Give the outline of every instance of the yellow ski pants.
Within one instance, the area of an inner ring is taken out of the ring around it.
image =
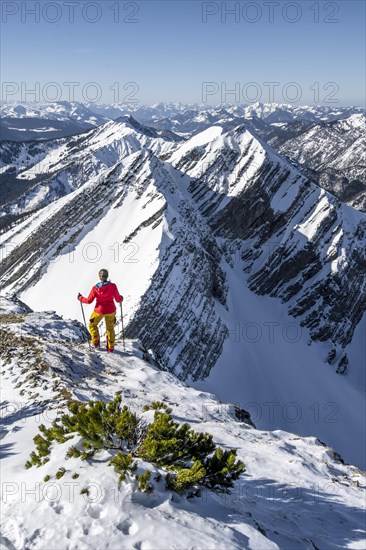
[[[110,349],[114,349],[115,338],[115,334],[114,327],[116,316],[115,312],[107,314],[100,314],[93,312],[90,318],[89,323],[89,328],[93,345],[97,345],[100,341],[100,336],[98,326],[104,317],[106,324],[106,328],[107,344]]]

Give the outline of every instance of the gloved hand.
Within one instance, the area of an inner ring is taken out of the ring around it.
[[[121,301],[122,304],[123,300],[124,299],[122,295],[120,295]]]
[[[80,302],[80,298],[82,298],[82,294],[79,292],[77,297]]]

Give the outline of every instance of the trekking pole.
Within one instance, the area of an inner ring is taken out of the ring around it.
[[[91,350],[90,339],[90,335],[86,325],[85,315],[84,313],[83,306],[82,302],[80,302],[82,313],[83,319],[84,321],[84,325],[88,333],[88,340],[89,350]]]
[[[124,352],[125,350],[125,343],[124,330],[123,319],[123,315],[122,302],[120,303],[121,317],[122,332],[123,346]]]

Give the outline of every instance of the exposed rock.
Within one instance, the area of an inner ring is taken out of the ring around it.
[[[342,375],[347,373],[349,364],[349,360],[348,359],[347,354],[344,354],[339,361],[337,367],[336,371],[337,373]]]
[[[331,365],[335,363],[337,353],[335,348],[332,348],[332,349],[328,354],[326,358],[326,362]]]

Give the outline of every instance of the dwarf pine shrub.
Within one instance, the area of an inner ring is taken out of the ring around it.
[[[55,475],[56,479],[61,479],[59,478],[63,477],[66,472],[66,469],[63,467],[61,467],[56,473]]]
[[[132,473],[137,469],[137,465],[133,460],[132,454],[124,454],[123,452],[119,451],[114,457],[110,459],[109,464],[114,466],[115,471],[119,474],[119,480],[123,482],[126,478],[127,473]]]
[[[113,455],[109,463],[119,475],[119,482],[125,481],[127,476],[134,476],[137,468],[137,459],[141,459],[163,470],[167,488],[178,493],[186,493],[190,496],[197,495],[202,486],[217,492],[228,492],[236,480],[244,470],[244,463],[236,459],[236,449],[223,450],[215,445],[211,434],[196,432],[186,423],[180,424],[172,419],[170,407],[157,401],[143,410],[154,409],[154,421],[149,424],[126,406],[121,406],[121,395],[119,392],[109,404],[98,400],[85,403],[74,402],[69,405],[69,413],[54,421],[50,427],[40,426],[40,433],[34,437],[37,452],[33,451],[25,466],[30,469],[33,465],[40,466],[49,458],[51,444],[55,442],[63,444],[77,435],[81,436],[83,451],[71,445],[66,454],[66,458],[91,459],[98,451],[107,450]],[[150,483],[151,471],[147,470],[136,477],[140,491],[151,492],[154,486]],[[161,473],[156,471],[155,481],[161,479]]]
[[[144,473],[138,476],[138,484],[140,491],[144,492],[149,493],[153,491],[153,485],[149,482],[151,475],[151,471],[147,470]]]

